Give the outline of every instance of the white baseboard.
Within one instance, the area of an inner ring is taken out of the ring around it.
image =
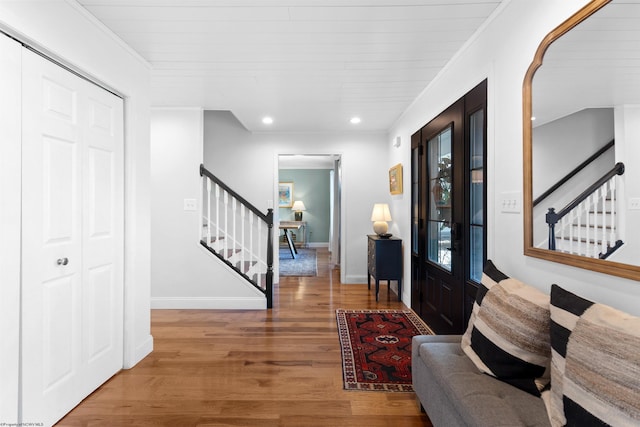
[[[219,309],[262,310],[266,309],[266,298],[262,297],[241,298],[207,297],[151,297],[151,309]]]
[[[346,284],[366,284],[367,282],[367,276],[359,275],[348,275],[344,278],[346,279]]]
[[[327,242],[311,242],[307,244],[307,247],[312,248],[327,248],[329,247],[329,243]]]

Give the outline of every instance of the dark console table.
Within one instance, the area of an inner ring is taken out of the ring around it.
[[[397,280],[398,284],[398,300],[401,301],[402,289],[402,240],[396,237],[382,238],[377,235],[368,235],[368,289],[371,289],[371,275],[375,281],[376,301],[378,301],[379,285],[379,280],[387,280],[388,289],[390,289],[390,280]]]

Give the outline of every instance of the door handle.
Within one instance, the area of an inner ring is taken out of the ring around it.
[[[451,226],[451,236],[452,240],[460,240],[461,236],[461,230],[462,228],[460,223],[452,223]]]
[[[66,266],[69,262],[68,258],[64,257],[66,258],[61,258],[56,261],[57,265],[61,265]]]

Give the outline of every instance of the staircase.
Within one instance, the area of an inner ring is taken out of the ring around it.
[[[267,300],[267,308],[272,308],[273,304],[273,209],[269,209],[265,215],[234,191],[201,165],[200,174],[203,179],[203,204],[202,221],[203,225],[200,243],[221,261],[265,295]]]
[[[624,174],[624,164],[618,163],[611,171],[606,174],[565,207],[558,212],[552,207],[546,215],[546,221],[549,226],[549,234],[548,243],[549,249],[592,258],[606,259],[622,246],[623,242],[618,237],[618,226],[616,211],[616,176]]]

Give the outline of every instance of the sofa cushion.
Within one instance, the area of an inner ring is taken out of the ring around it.
[[[552,425],[584,426],[589,425],[640,425],[640,400],[637,395],[640,388],[640,319],[605,305],[596,303],[580,297],[553,284],[551,294],[551,343],[552,347],[551,390],[546,403]]]
[[[430,387],[437,388],[438,392],[446,396],[446,400],[455,404],[456,414],[464,421],[464,425],[495,427],[496,426],[548,426],[549,423],[542,400],[525,392],[518,390],[507,384],[480,372],[463,352],[459,343],[441,342],[427,342],[419,345],[418,350],[419,357],[425,366],[437,387],[433,383]]]
[[[549,382],[550,347],[549,338],[549,296],[534,288],[504,274],[489,259],[485,266],[481,282],[468,326],[461,343],[462,349],[476,366],[480,370],[527,392],[540,397],[540,392]]]

